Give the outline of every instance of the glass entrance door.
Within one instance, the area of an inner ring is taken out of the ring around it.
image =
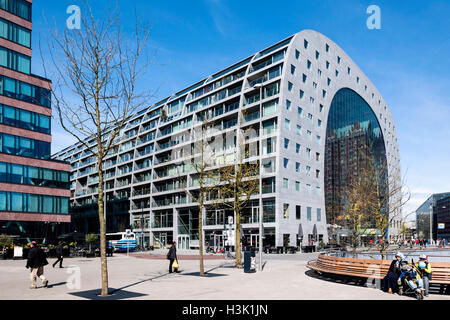
[[[251,234],[250,237],[250,246],[254,247],[258,247],[259,245],[259,235],[257,234]]]
[[[214,238],[214,247],[216,251],[224,248],[224,242],[223,235],[216,235],[215,233]]]
[[[167,233],[161,233],[160,236],[161,248],[165,248],[167,244]]]
[[[178,247],[179,249],[188,250],[189,248],[189,236],[187,235],[182,235],[178,236]]]

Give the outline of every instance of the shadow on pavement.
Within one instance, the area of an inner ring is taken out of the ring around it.
[[[121,288],[117,289],[111,288],[109,288],[109,291],[110,295],[106,297],[100,297],[99,295],[101,291],[100,289],[95,289],[91,290],[72,293],[69,293],[72,295],[92,300],[116,300],[134,298],[144,296],[147,294],[144,294],[133,292],[121,290]]]
[[[59,286],[64,285],[68,282],[60,282],[58,283],[50,283],[48,284],[48,288],[52,288],[56,286]]]

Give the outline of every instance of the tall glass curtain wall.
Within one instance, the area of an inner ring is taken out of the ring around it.
[[[325,159],[325,198],[328,223],[335,223],[332,219],[339,210],[342,193],[351,174],[354,174],[354,170],[359,170],[356,159],[360,158],[358,153],[365,150],[370,151],[378,170],[386,168],[387,164],[386,154],[382,132],[376,116],[365,100],[354,91],[348,88],[344,88],[337,91],[332,101],[328,117],[325,149],[327,153]]]

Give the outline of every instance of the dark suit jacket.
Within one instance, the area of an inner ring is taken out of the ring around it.
[[[167,258],[170,259],[177,259],[176,252],[176,248],[177,247],[173,246],[169,249],[168,255],[167,253]]]
[[[35,268],[47,265],[48,263],[45,253],[41,248],[37,247],[32,247],[34,248],[31,248],[28,254],[27,264],[26,267],[29,268]]]

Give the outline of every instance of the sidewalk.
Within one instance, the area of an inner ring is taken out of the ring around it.
[[[335,282],[322,279],[306,268],[307,256],[287,255],[282,259],[270,256],[265,257],[264,271],[250,274],[244,273],[242,269],[233,268],[234,261],[214,260],[204,260],[205,270],[209,272],[207,277],[198,276],[199,264],[197,260],[180,260],[180,273],[168,275],[168,261],[159,259],[142,259],[124,255],[115,255],[108,259],[109,282],[110,290],[119,289],[110,299],[191,300],[203,299],[224,300],[233,299],[240,300],[244,299],[295,300],[310,299],[325,300],[329,299],[362,300],[414,300],[414,298],[387,294],[380,290]],[[29,289],[29,270],[25,269],[25,260],[0,260],[0,299],[55,299],[60,300],[99,299],[96,295],[101,287],[99,258],[70,258],[64,260],[65,269],[45,267],[45,275],[49,280],[49,288]],[[79,268],[80,288],[67,288],[68,284],[73,276],[75,269]],[[431,294],[426,300],[450,300],[450,295]],[[54,259],[49,259],[50,265]],[[76,268],[66,268],[72,265]]]

